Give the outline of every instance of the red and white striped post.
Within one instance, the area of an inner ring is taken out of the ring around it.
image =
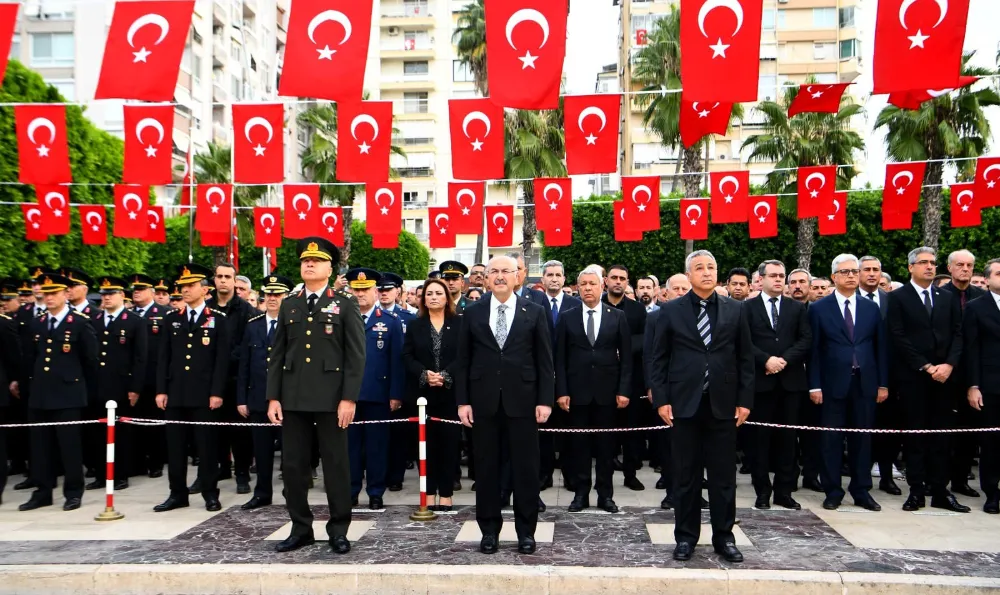
[[[98,521],[109,521],[118,520],[124,518],[124,514],[115,510],[113,502],[114,498],[114,472],[115,450],[115,436],[116,414],[117,403],[113,400],[106,401],[107,415],[106,479],[106,507],[104,511],[98,514],[94,519]]]
[[[420,506],[418,510],[411,514],[410,519],[416,521],[428,521],[436,519],[438,516],[428,509],[427,504],[426,461],[426,424],[427,418],[426,414],[427,398],[421,397],[417,399],[418,411],[417,417],[419,432],[419,477],[420,499]]]

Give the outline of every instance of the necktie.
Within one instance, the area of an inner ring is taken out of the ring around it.
[[[106,322],[106,328],[110,327],[111,323],[113,322],[114,318],[112,315],[108,315]]]
[[[551,298],[551,317],[554,326],[557,322],[558,316],[558,307],[556,298]]]
[[[44,313],[44,309],[42,308],[36,308],[35,315],[36,317],[40,316]]]
[[[135,310],[135,314],[140,317],[144,317],[144,310],[141,308],[136,308]]]
[[[844,315],[847,332],[849,338],[853,343],[854,339],[854,332],[855,328],[854,321],[850,308],[850,301],[846,300],[844,308]],[[852,368],[859,368],[856,355],[852,346]]]
[[[869,292],[867,295],[867,297],[869,300],[874,301],[875,294],[873,292]]]
[[[592,346],[596,343],[596,334],[594,316],[594,310],[592,309],[588,311],[588,318],[586,331],[588,340]]]
[[[966,304],[967,294],[967,290],[960,290],[960,305],[962,310],[964,311]]]
[[[706,353],[711,344],[711,331],[710,322],[707,312],[708,300],[700,300],[700,309],[697,321],[697,325],[698,331],[706,348]],[[703,386],[703,391],[708,391],[709,383],[709,371],[706,360],[706,365]]]
[[[777,306],[778,298],[772,297],[770,300],[771,308],[770,310],[772,322],[772,327],[776,330],[778,323],[778,313]]]
[[[54,333],[56,328],[57,321],[55,317],[53,316],[51,317],[50,318],[50,324],[49,328],[50,334]]]
[[[313,313],[317,300],[317,294],[312,294],[307,297],[308,308],[310,313]]]
[[[196,311],[192,309],[191,311],[190,309],[190,325],[191,327],[195,326],[196,322]]]
[[[362,317],[363,319],[363,323],[366,327],[369,319],[369,315],[363,315]]]
[[[498,311],[496,323],[495,336],[497,342],[501,349],[504,347],[508,332],[505,311],[507,307],[505,304],[500,304],[497,309]]]
[[[928,315],[928,316],[932,316],[932,304],[930,298],[929,291],[925,289],[922,293],[924,297],[923,302]]]
[[[276,324],[277,320],[270,321],[270,326],[267,335],[268,344],[270,345],[273,344],[273,341],[276,330]]]

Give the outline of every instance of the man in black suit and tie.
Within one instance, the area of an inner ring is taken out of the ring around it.
[[[888,395],[887,342],[878,306],[858,296],[860,266],[856,255],[840,254],[832,262],[834,293],[812,303],[808,311],[813,338],[809,365],[810,401],[820,406],[820,424],[829,428],[872,428],[874,424],[875,405],[885,401]],[[868,433],[851,432],[847,434],[848,459],[851,481],[848,488],[856,505],[872,511],[880,511],[881,507],[871,496],[871,439]],[[845,496],[841,481],[844,431],[821,431],[820,435],[821,477],[826,497],[823,503],[825,509],[836,510]]]
[[[785,266],[780,261],[770,260],[761,264],[758,271],[762,281],[761,295],[744,302],[754,348],[755,376],[754,421],[792,425],[797,423],[799,403],[808,389],[805,365],[811,344],[811,331],[805,306],[782,295],[785,281]],[[755,508],[769,509],[772,486],[769,473],[773,461],[775,474],[773,488],[775,505],[798,511],[801,507],[790,495],[796,485],[795,450],[795,432],[790,430],[753,426],[749,438],[750,456],[753,484],[757,496]]]
[[[508,257],[514,259],[517,264],[517,276],[513,291],[516,296],[526,299],[548,309],[550,306],[544,292],[532,288],[527,285],[527,279],[528,271],[522,254],[515,252],[507,253]]]
[[[512,467],[515,523],[519,553],[528,554],[535,552],[534,533],[538,515],[539,469],[538,424],[546,422],[550,415],[555,393],[553,360],[547,310],[513,294],[518,272],[518,263],[514,258],[499,256],[490,260],[487,270],[492,289],[491,296],[469,306],[463,315],[455,377],[455,391],[459,418],[465,426],[473,428],[477,474],[476,513],[482,536],[480,550],[487,554],[496,553],[502,524],[500,492],[501,439],[505,437]]]
[[[743,562],[743,556],[736,547],[732,529],[735,522],[736,454],[737,427],[749,417],[754,397],[754,355],[746,312],[740,303],[715,294],[718,275],[716,259],[709,251],[697,250],[686,257],[685,268],[693,289],[684,297],[671,301],[661,308],[655,331],[655,344],[649,376],[658,413],[665,423],[672,426],[672,463],[674,478],[676,548],[672,558],[681,561],[690,560],[700,534],[700,496],[703,469],[707,469],[710,512],[715,550],[728,562]]]
[[[909,283],[890,294],[887,321],[894,351],[893,364],[894,377],[899,385],[907,430],[951,429],[955,423],[954,403],[946,383],[960,360],[962,351],[962,313],[959,301],[953,294],[933,286],[936,269],[937,251],[929,246],[913,249],[908,255]],[[959,512],[969,512],[970,508],[959,503],[947,489],[949,453],[948,435],[932,434],[907,434],[905,453],[910,494],[903,506],[904,511],[915,511],[925,506],[925,495],[930,492],[931,506]]]
[[[987,263],[984,272],[988,289],[987,294],[968,303],[965,312],[963,331],[963,354],[966,377],[960,380],[966,388],[967,400],[971,408],[982,414],[984,423],[989,427],[1000,427],[1000,367],[995,363],[1000,361],[1000,259],[993,259]],[[1000,514],[1000,435],[996,432],[981,433],[980,485],[987,498],[983,511],[990,514]]]
[[[557,405],[569,415],[570,428],[611,430],[615,424],[616,410],[628,406],[631,383],[631,335],[624,313],[601,302],[603,283],[600,266],[590,265],[579,274],[577,281],[583,306],[570,310],[562,316],[556,328],[556,377]],[[591,478],[592,444],[597,453],[596,486],[598,494],[598,507],[610,513],[619,512],[613,498],[613,480],[614,434],[610,432],[593,434],[570,434],[570,459],[575,495],[568,512],[578,512],[589,507],[589,493],[592,485]]]

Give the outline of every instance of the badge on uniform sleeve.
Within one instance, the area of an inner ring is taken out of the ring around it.
[[[210,338],[209,336],[206,336],[202,337],[202,342],[204,346],[209,346],[210,344]]]

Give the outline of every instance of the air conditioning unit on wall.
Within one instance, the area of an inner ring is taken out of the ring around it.
[[[388,34],[391,36],[398,36],[400,32],[399,27],[392,26],[394,27],[388,27]]]

